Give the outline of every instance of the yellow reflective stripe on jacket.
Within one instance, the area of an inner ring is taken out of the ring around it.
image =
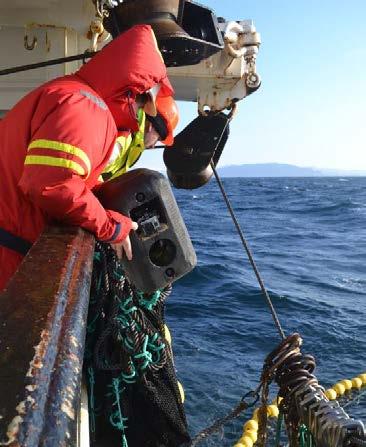
[[[43,148],[48,149],[55,150],[76,156],[84,162],[87,167],[87,172],[83,174],[89,175],[91,170],[91,163],[89,158],[87,154],[81,149],[70,144],[60,142],[51,140],[43,139],[38,139],[33,141],[32,141],[28,147],[29,151],[36,148],[42,149]]]
[[[86,175],[87,173],[83,167],[79,164],[71,160],[67,159],[47,156],[31,155],[26,156],[24,164],[27,165],[43,165],[71,169],[80,175]]]

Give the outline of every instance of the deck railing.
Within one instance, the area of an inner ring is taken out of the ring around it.
[[[71,227],[66,228],[50,227],[41,236],[31,249],[7,287],[0,295],[0,445],[36,447],[41,446],[60,446],[75,447],[78,443],[78,413],[80,405],[80,395],[86,319],[88,307],[94,248],[94,236],[80,229]]]

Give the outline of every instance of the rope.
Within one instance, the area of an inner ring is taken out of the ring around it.
[[[313,437],[311,433],[306,426],[302,424],[299,428],[299,447],[315,447],[315,445]]]
[[[346,408],[350,406],[351,404],[352,406],[357,399],[357,403],[359,399],[360,399],[364,396],[366,396],[366,388],[363,392],[358,395],[354,399],[348,400],[350,401],[342,405],[343,408]]]
[[[276,326],[282,339],[285,339],[285,334],[282,328],[275,310],[264,284],[253,257],[234,212],[215,167],[214,161],[211,160],[210,164],[223,196],[231,216],[238,231],[239,235],[260,285],[262,291],[268,303]],[[189,447],[193,447],[217,431],[228,422],[237,417],[246,409],[255,404],[259,397],[259,392],[265,382],[262,382],[255,391],[250,391],[242,400],[228,415],[215,421],[211,426],[200,431],[193,439]],[[219,145],[228,125],[236,111],[236,105],[234,105],[231,111],[227,116],[227,121],[218,140],[216,150]],[[247,404],[244,399],[250,395],[255,396],[256,400],[252,404]]]
[[[325,391],[326,397],[330,400],[334,400],[344,395],[348,391],[355,389],[360,390],[366,383],[366,373],[361,373],[360,375],[351,379],[345,379],[341,380],[336,383],[331,387]],[[349,403],[345,405],[344,404],[343,408],[348,407]],[[363,392],[359,397],[363,395]]]
[[[251,418],[244,425],[243,433],[238,443],[242,444],[244,447],[248,447],[249,444],[245,442],[245,437],[250,437],[254,443],[259,436],[259,422],[260,412],[259,414],[260,407],[255,409]],[[275,446],[280,447],[281,428],[283,421],[283,413],[278,409],[283,399],[282,397],[276,397],[271,404],[266,407],[266,410],[269,417],[278,418],[277,423],[275,439]],[[361,373],[360,375],[350,380],[346,379],[342,381],[339,381],[333,386],[342,391],[342,387],[338,387],[336,385],[348,380],[353,383],[356,390],[360,390],[360,393],[356,397],[359,398],[366,394],[366,388],[363,390],[366,385],[366,373]],[[351,442],[352,447],[366,447],[366,441],[353,437],[352,439],[353,445]],[[341,397],[345,391],[341,394],[328,393],[334,388],[330,388],[325,393],[329,400],[334,400],[338,397]],[[351,400],[341,407],[345,408],[352,404],[357,398]],[[351,391],[349,387],[347,391]]]
[[[276,427],[276,434],[275,443],[275,447],[280,447],[281,434],[283,419],[283,414],[279,412]]]
[[[110,250],[98,243],[97,247],[103,255],[100,260],[101,264],[101,275],[104,280],[104,286],[98,290],[102,297],[90,316],[91,324],[88,329],[93,331],[96,319],[102,312],[106,312],[106,301],[108,293],[112,295],[109,302],[107,315],[100,333],[95,342],[94,353],[94,363],[99,370],[110,371],[122,371],[122,379],[128,383],[133,383],[139,377],[143,376],[146,369],[158,370],[164,366],[166,361],[165,343],[162,338],[151,325],[144,314],[145,309],[153,314],[155,309],[161,305],[170,293],[171,287],[148,296],[132,288],[125,278],[112,249]],[[115,346],[115,352],[118,352],[116,346],[121,346],[123,353],[130,359],[127,363],[121,355],[111,355],[111,346]]]
[[[86,52],[79,54],[71,56],[61,58],[53,59],[48,61],[14,67],[6,69],[0,70],[0,76],[11,74],[24,71],[28,71],[34,69],[45,67],[47,66],[60,64],[68,62],[80,60],[84,60],[93,56],[97,53],[93,52],[86,51]]]
[[[271,312],[274,323],[279,333],[280,337],[284,340],[286,337],[279,320],[278,316],[274,307],[271,299],[267,291],[250,249],[239,223],[236,217],[228,197],[226,193],[222,182],[217,172],[213,162],[211,162],[211,166],[227,207],[231,216],[249,260],[251,265],[253,269],[263,294],[266,300]]]
[[[88,375],[89,385],[90,394],[89,392],[89,402],[88,400],[89,408],[89,418],[91,430],[92,433],[95,433],[96,429],[95,418],[95,411],[94,394],[95,378],[93,368],[89,367],[87,371]]]
[[[108,416],[109,423],[121,433],[121,447],[128,447],[126,433],[128,418],[124,416],[122,401],[123,395],[128,386],[146,380],[146,372],[154,373],[165,366],[168,356],[166,343],[162,331],[163,324],[162,319],[164,303],[171,292],[171,285],[150,295],[142,293],[133,287],[125,276],[121,265],[114,250],[107,244],[96,241],[96,247],[87,330],[87,348],[85,352],[85,366],[88,376],[89,407],[91,419],[91,432],[96,433],[96,412],[95,404],[96,400],[101,398],[96,389],[96,374],[104,380],[108,390],[106,397],[109,403],[105,410]]]
[[[121,382],[119,378],[113,378],[111,387],[113,391],[114,401],[112,406],[117,408],[114,413],[112,413],[109,420],[112,426],[113,426],[122,432],[122,447],[128,447],[127,439],[126,436],[125,431],[127,427],[126,423],[129,418],[123,417],[121,404],[120,399],[124,389],[120,387]]]

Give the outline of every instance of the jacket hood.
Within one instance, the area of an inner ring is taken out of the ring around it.
[[[169,96],[175,94],[167,76],[167,70],[157,44],[152,28],[148,25],[136,25],[120,35],[107,45],[88,62],[79,69],[76,73],[101,96],[110,109],[117,126],[136,130],[137,122],[136,118],[131,111],[131,101],[135,100],[137,94],[143,93],[158,83],[162,86],[158,96]]]

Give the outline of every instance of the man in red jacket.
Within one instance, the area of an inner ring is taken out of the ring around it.
[[[113,211],[104,209],[91,190],[98,182],[112,155],[119,133],[138,135],[143,124],[152,133],[153,129],[144,123],[143,106],[149,114],[155,115],[155,99],[172,96],[173,90],[166,74],[166,69],[151,28],[147,25],[137,25],[121,35],[105,47],[75,74],[56,79],[37,88],[20,101],[0,122],[0,291],[4,288],[30,247],[37,239],[47,223],[56,222],[80,226],[93,233],[99,240],[116,244],[122,243],[130,258],[131,254],[128,235],[130,231],[138,227],[130,218]],[[169,140],[173,135],[164,135]]]

